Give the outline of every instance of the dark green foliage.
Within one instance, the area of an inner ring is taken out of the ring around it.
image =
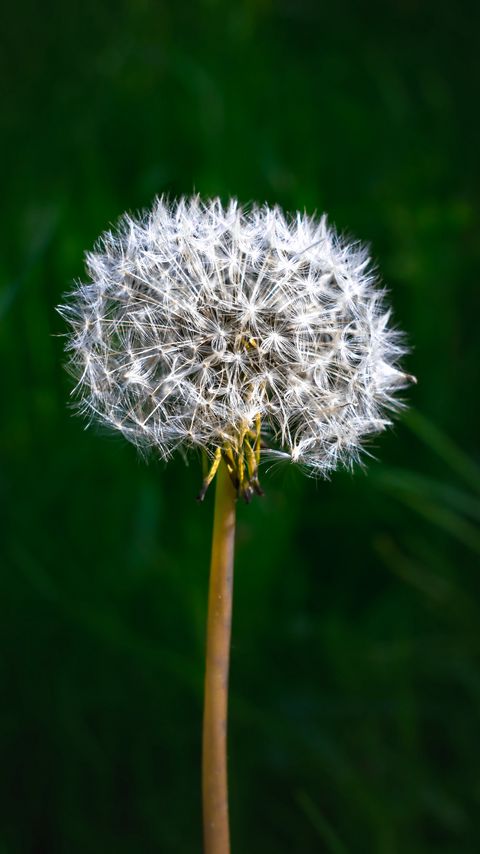
[[[416,348],[406,365],[420,380],[409,396],[414,409],[376,443],[369,470],[318,484],[280,465],[262,475],[266,497],[239,509],[230,725],[232,834],[237,854],[346,854],[473,854],[480,849],[479,803],[480,637],[480,480],[475,409],[480,348],[478,329],[478,45],[473,3],[395,2],[177,2],[18,2],[5,9],[3,63],[0,294],[2,569],[1,579],[0,854],[173,854],[200,851],[199,760],[203,651],[212,496],[200,507],[193,501],[201,481],[200,464],[145,465],[123,441],[85,430],[66,410],[70,383],[62,368],[62,322],[53,307],[83,269],[82,253],[123,210],[141,208],[159,192],[232,195],[328,212],[337,226],[371,242],[401,325]]]

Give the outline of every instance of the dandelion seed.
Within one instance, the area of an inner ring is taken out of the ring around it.
[[[226,207],[217,199],[204,202],[198,196],[172,203],[159,198],[151,210],[135,219],[125,214],[117,228],[102,235],[94,251],[87,254],[88,284],[78,285],[60,311],[71,326],[67,344],[81,412],[119,431],[142,450],[152,450],[165,460],[177,449],[202,448],[213,461],[218,450],[232,449],[235,471],[247,437],[261,431],[262,446],[322,477],[340,464],[352,466],[369,437],[390,425],[386,414],[403,406],[394,393],[413,379],[397,365],[405,352],[401,335],[389,325],[390,313],[373,274],[366,249],[339,236],[325,220],[299,214],[290,218],[277,207],[255,206],[245,210],[233,199]]]

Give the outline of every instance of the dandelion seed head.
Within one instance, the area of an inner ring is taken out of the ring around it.
[[[224,205],[217,199],[202,201],[198,196],[173,202],[158,198],[151,210],[135,218],[125,214],[115,229],[102,234],[94,251],[86,254],[88,281],[77,285],[60,311],[70,325],[67,343],[70,369],[77,381],[74,391],[82,415],[118,430],[142,450],[153,450],[165,460],[177,449],[204,448],[212,457],[218,448],[240,449],[243,436],[260,422],[263,442],[271,454],[302,465],[315,474],[326,475],[340,464],[353,465],[368,438],[389,426],[388,414],[402,405],[394,393],[411,379],[398,365],[405,352],[402,336],[391,325],[384,291],[378,286],[366,248],[341,238],[323,217],[286,216],[280,208],[254,205],[243,209],[235,199]]]

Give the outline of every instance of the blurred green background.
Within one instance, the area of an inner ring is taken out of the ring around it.
[[[201,507],[194,502],[201,475],[196,465],[143,463],[123,440],[89,430],[67,410],[70,381],[62,368],[62,321],[53,308],[83,269],[83,251],[126,209],[137,210],[162,192],[217,194],[327,212],[338,228],[370,242],[393,301],[397,323],[408,332],[413,349],[406,366],[420,381],[408,394],[412,409],[375,443],[376,457],[365,470],[320,484],[281,466],[262,478],[267,497],[239,510],[230,713],[230,774],[233,850],[239,854],[373,854],[468,854],[480,851],[480,577],[480,482],[476,404],[480,342],[478,331],[479,207],[478,31],[474,3],[282,0],[170,2],[44,2],[20,0],[5,7],[2,38],[0,322],[1,573],[0,854],[179,854],[201,851],[199,768],[204,636],[212,494]]]

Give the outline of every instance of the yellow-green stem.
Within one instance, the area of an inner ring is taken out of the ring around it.
[[[228,686],[232,605],[236,494],[225,463],[222,459],[217,473],[208,606],[202,759],[202,775],[204,850],[205,854],[230,854],[228,806],[227,759],[226,749],[227,733]]]

